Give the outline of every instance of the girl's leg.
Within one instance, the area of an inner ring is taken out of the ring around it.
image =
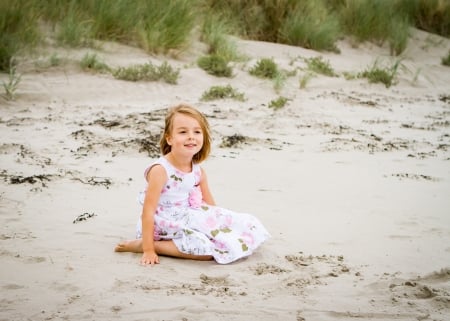
[[[187,259],[206,261],[214,259],[212,258],[214,257],[207,255],[197,255],[187,254],[179,251],[175,244],[172,240],[167,240],[169,241],[156,241],[154,242],[155,248],[156,253],[160,255],[167,256],[182,258]]]
[[[180,252],[172,240],[168,240],[166,241],[154,241],[155,250],[158,255],[168,256],[189,259],[206,261],[214,258],[208,255],[196,255],[188,254]],[[115,252],[126,252],[141,253],[143,252],[142,245],[142,239],[131,240],[122,242],[118,244],[115,248]]]

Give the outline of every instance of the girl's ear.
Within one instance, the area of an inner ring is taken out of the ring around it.
[[[167,138],[165,138],[168,145],[171,146],[171,138],[168,134],[166,137]]]

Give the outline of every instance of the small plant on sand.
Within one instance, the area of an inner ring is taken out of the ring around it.
[[[112,72],[113,76],[117,79],[131,81],[138,81],[142,80],[147,81],[157,81],[161,79],[170,84],[176,84],[179,76],[179,70],[174,68],[166,62],[162,63],[160,66],[156,66],[149,62],[149,63],[140,65],[136,65],[128,67],[120,67],[116,69]]]
[[[287,78],[289,74],[288,73],[283,71],[284,72],[278,72],[272,80],[273,80],[273,85],[276,93],[279,93],[284,86],[286,82]]]
[[[394,83],[394,79],[397,74],[398,68],[400,64],[400,60],[397,60],[392,66],[388,68],[383,68],[385,69],[379,67],[377,61],[373,65],[373,66],[366,70],[358,74],[358,78],[367,78],[370,83],[383,83],[387,88],[391,87]]]
[[[299,80],[299,85],[300,89],[304,89],[312,78],[313,78],[314,74],[310,72],[307,72],[301,76]]]
[[[274,79],[277,75],[279,73],[277,64],[276,64],[272,58],[263,58],[259,60],[258,60],[255,66],[249,70],[249,73],[254,76],[260,77],[261,78],[265,78]]]
[[[177,84],[178,79],[179,75],[179,69],[174,69],[169,63],[165,61],[158,68],[157,66],[157,71],[160,78],[161,79],[165,82],[169,84]]]
[[[110,69],[106,64],[101,61],[95,53],[91,54],[90,53],[86,53],[80,62],[80,65],[83,70],[91,70],[99,72],[108,72],[111,70]]]
[[[228,86],[212,86],[209,90],[204,92],[201,98],[202,101],[209,101],[213,100],[230,98],[236,100],[241,101],[245,101],[245,97],[244,94],[239,92],[230,85],[226,85]]]
[[[209,74],[220,77],[232,77],[232,68],[228,65],[228,61],[223,57],[215,54],[204,56],[199,58],[197,62],[198,66],[204,70]]]
[[[357,78],[358,78],[358,74],[356,74],[352,72],[344,71],[342,74],[346,80],[353,80]]]
[[[60,57],[55,53],[54,53],[49,57],[48,62],[50,67],[53,67],[60,66],[64,60]]]
[[[16,73],[16,68],[15,66],[11,66],[9,70],[9,73],[8,82],[3,82],[3,86],[5,90],[5,98],[8,100],[14,100],[16,96],[16,91],[21,80],[21,75]]]
[[[257,77],[271,79],[273,82],[273,87],[278,94],[286,82],[288,76],[295,75],[296,71],[291,72],[279,69],[279,68],[272,58],[263,58],[257,61],[257,62],[249,71],[250,74]]]
[[[329,61],[325,61],[322,56],[317,56],[319,57],[314,57],[305,59],[306,64],[307,62],[308,69],[314,72],[324,75],[332,77],[336,76],[336,74],[330,64]]]
[[[277,110],[285,106],[288,100],[288,99],[282,96],[279,97],[269,102],[269,103],[268,107],[273,109],[276,110]]]
[[[50,57],[46,57],[42,59],[39,59],[34,62],[35,67],[39,69],[46,69],[63,65],[66,61],[64,58],[60,57],[57,53],[53,53]]]
[[[447,56],[442,58],[442,65],[449,66],[450,66],[450,50]]]

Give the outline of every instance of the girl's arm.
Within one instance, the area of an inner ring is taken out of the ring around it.
[[[140,262],[144,265],[159,263],[159,259],[156,253],[154,245],[154,215],[159,201],[160,195],[165,183],[167,182],[167,175],[163,167],[159,165],[154,165],[147,175],[148,184],[143,206],[142,219],[142,242],[143,254]]]
[[[201,175],[200,184],[199,184],[202,194],[203,201],[208,204],[214,206],[216,205],[213,197],[211,192],[210,191],[207,179],[207,177],[205,172],[202,167],[201,170]]]

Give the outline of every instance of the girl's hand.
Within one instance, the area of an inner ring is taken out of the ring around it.
[[[144,252],[140,261],[140,264],[145,266],[146,265],[150,265],[159,264],[159,258],[155,251],[149,251],[148,252]]]

